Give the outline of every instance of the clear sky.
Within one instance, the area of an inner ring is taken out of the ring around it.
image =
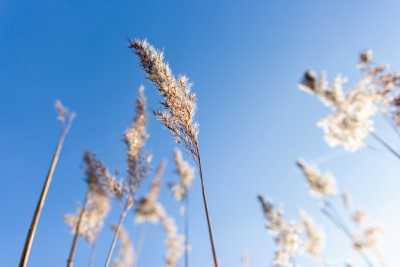
[[[330,79],[339,72],[350,78],[350,86],[360,77],[356,68],[359,53],[365,48],[372,48],[377,62],[390,63],[393,70],[400,69],[400,1],[326,1],[318,0],[290,1],[255,0],[251,1],[210,1],[206,0],[168,1],[0,1],[0,166],[2,173],[0,192],[0,256],[2,266],[17,266],[34,209],[42,187],[61,129],[53,107],[55,99],[59,99],[78,115],[65,142],[38,228],[28,266],[64,266],[72,240],[69,227],[62,221],[62,215],[74,210],[76,204],[83,200],[86,188],[82,171],[82,154],[86,148],[96,153],[110,169],[125,170],[125,148],[122,138],[133,117],[133,106],[140,84],[145,85],[149,108],[156,108],[160,99],[154,86],[145,80],[136,57],[127,47],[127,38],[145,38],[156,47],[165,51],[165,56],[175,74],[184,73],[194,82],[193,90],[198,96],[198,111],[196,117],[200,124],[200,143],[206,187],[220,264],[227,267],[240,266],[241,254],[247,253],[251,267],[268,266],[274,254],[273,238],[265,231],[265,223],[256,194],[268,195],[285,204],[287,220],[296,219],[296,210],[303,207],[327,232],[327,258],[350,254],[350,242],[318,211],[318,201],[308,195],[303,176],[295,167],[296,158],[302,157],[335,174],[342,189],[351,192],[357,205],[371,211],[372,219],[388,226],[382,247],[389,267],[399,263],[400,217],[396,207],[400,200],[399,162],[372,140],[367,139],[376,150],[367,149],[351,154],[340,148],[331,150],[323,139],[323,132],[314,124],[329,111],[313,97],[297,90],[297,84],[306,69],[326,70]],[[191,190],[191,267],[211,266],[212,258],[201,198],[200,182],[197,176]],[[154,153],[154,167],[165,157],[170,162],[163,179],[170,182],[177,178],[173,171],[172,149],[176,146],[169,133],[150,115],[148,148]],[[145,267],[162,266],[164,237],[159,226],[148,225],[139,265]],[[102,266],[112,235],[109,225],[117,220],[117,212],[111,212],[101,235],[95,266]],[[172,201],[170,193],[164,187],[161,199],[182,230],[182,218],[179,214],[179,206]],[[90,250],[82,239],[78,244],[76,266],[87,266]],[[376,130],[398,149],[399,141],[382,122],[377,124]],[[125,223],[135,241],[141,228],[130,214]],[[298,257],[303,266],[319,266],[311,258]],[[150,185],[147,181],[143,186],[143,193]]]

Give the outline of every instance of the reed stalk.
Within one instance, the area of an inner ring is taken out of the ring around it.
[[[215,245],[211,221],[208,208],[206,193],[203,179],[203,175],[201,161],[200,155],[197,143],[196,141],[196,156],[198,160],[197,162],[196,162],[198,166],[201,183],[202,189],[202,194],[205,211],[207,220],[209,236],[211,244],[213,256],[214,263],[214,267],[219,267],[218,260]]]
[[[55,168],[57,164],[64,140],[68,132],[69,128],[68,126],[63,129],[61,134],[54,154],[52,160],[41,194],[34,213],[28,233],[26,239],[24,247],[20,258],[19,267],[26,267],[29,257],[33,241],[41,214],[46,198],[52,179]]]
[[[157,89],[164,99],[164,102],[160,102],[162,110],[153,110],[154,115],[158,118],[165,127],[171,131],[176,142],[183,145],[188,151],[190,156],[197,164],[201,181],[203,201],[205,210],[214,263],[214,267],[219,267],[218,263],[215,245],[207,202],[202,169],[198,145],[198,132],[199,134],[198,124],[194,118],[196,110],[196,94],[190,92],[192,84],[185,75],[174,76],[170,68],[168,63],[164,62],[164,56],[163,52],[158,51],[145,40],[132,40],[128,39],[129,44],[128,47],[134,50],[136,54],[139,58],[141,67],[147,73],[146,78],[150,81],[157,85]]]
[[[67,267],[72,267],[73,265],[75,252],[78,238],[79,237],[80,227],[84,213],[86,210],[90,194],[90,189],[88,189],[86,193],[85,199],[83,204],[82,209],[79,216],[79,220],[78,221],[75,229],[75,233],[73,241],[71,247],[69,257],[67,261]]]
[[[121,213],[119,221],[117,226],[115,230],[115,232],[111,246],[108,253],[107,259],[105,265],[105,267],[108,267],[110,263],[111,259],[115,246],[116,242],[118,238],[122,224],[123,221],[126,215],[128,210],[129,210],[129,206],[127,204],[123,212]]]
[[[399,153],[398,153],[388,144],[376,134],[373,132],[371,132],[371,136],[376,140],[382,145],[390,152],[396,157],[399,159],[400,159],[400,157]]]

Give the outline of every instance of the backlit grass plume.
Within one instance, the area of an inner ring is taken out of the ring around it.
[[[69,214],[64,216],[64,219],[70,226],[74,235],[67,263],[67,267],[72,267],[74,263],[74,258],[77,242],[80,235],[84,237],[91,246],[96,239],[99,233],[102,228],[105,217],[107,216],[111,206],[110,199],[111,195],[110,190],[106,185],[110,185],[109,181],[108,172],[100,160],[92,153],[88,151],[85,151],[84,156],[86,167],[84,171],[86,175],[86,180],[88,187],[82,207],[78,209],[76,214]]]
[[[372,253],[379,253],[378,245],[380,237],[383,232],[383,228],[378,225],[374,224],[365,225],[369,215],[364,211],[360,209],[355,209],[349,194],[345,193],[339,194],[340,190],[337,185],[336,180],[332,174],[328,172],[322,173],[315,167],[302,160],[298,160],[297,165],[302,171],[306,178],[309,189],[310,195],[321,199],[320,208],[321,212],[341,231],[349,238],[355,251],[359,253],[361,257],[365,258],[369,266],[374,266],[371,260]],[[302,220],[304,228],[307,234],[308,240],[305,246],[306,251],[313,256],[318,255],[321,245],[324,241],[324,236],[317,230],[313,230],[315,227],[312,219],[300,210],[299,215]],[[355,225],[356,230],[353,229],[335,206],[333,199],[336,196],[341,197],[349,216]]]
[[[188,162],[187,162],[183,159],[181,151],[179,149],[175,149],[174,152],[174,157],[175,163],[177,167],[176,171],[180,178],[179,182],[171,185],[171,190],[175,199],[178,201],[182,201],[182,200],[187,194],[190,186],[194,177],[194,175],[195,169],[190,166]]]
[[[112,193],[118,200],[120,207],[120,218],[118,223],[115,227],[115,234],[110,248],[105,266],[108,267],[110,263],[119,232],[122,227],[123,221],[128,212],[134,204],[134,200],[135,194],[141,184],[143,179],[148,175],[150,169],[149,165],[152,155],[143,151],[143,149],[148,138],[146,127],[147,122],[146,103],[146,99],[144,95],[144,87],[140,85],[139,94],[136,100],[135,107],[135,114],[133,122],[126,132],[125,131],[124,139],[127,149],[127,174],[125,180],[120,182],[119,190],[113,190]],[[108,178],[108,184],[115,184],[114,180]],[[112,190],[115,186],[107,186]],[[125,205],[123,202],[125,199]]]
[[[398,157],[400,157],[379,138],[373,133],[374,129],[374,122],[371,118],[378,112],[393,116],[394,123],[393,127],[398,127],[400,121],[399,110],[400,96],[399,98],[400,74],[388,72],[386,65],[380,65],[376,66],[372,64],[372,56],[373,54],[371,50],[366,50],[361,53],[358,67],[361,71],[362,76],[359,82],[352,88],[345,90],[344,86],[348,79],[338,74],[332,83],[328,83],[324,72],[318,78],[314,70],[307,70],[304,75],[302,80],[299,85],[300,89],[315,96],[327,106],[332,109],[333,114],[327,116],[318,122],[318,126],[324,129],[326,142],[332,147],[343,145],[346,150],[354,152],[366,145],[365,141],[366,137],[370,134]]]
[[[143,92],[145,87],[140,86],[139,91],[139,95],[136,101],[135,107],[136,111],[134,119],[132,124],[129,129],[125,132],[124,139],[125,143],[127,147],[127,161],[128,165],[127,172],[128,172],[127,179],[129,185],[129,189],[132,195],[136,189],[139,187],[143,178],[147,176],[149,171],[149,167],[148,165],[151,159],[151,154],[145,153],[142,151],[148,138],[148,135],[146,129],[147,119],[148,115],[146,113],[146,99]]]
[[[192,84],[186,76],[182,75],[175,77],[172,72],[168,63],[164,62],[164,54],[156,49],[145,40],[135,40],[129,40],[129,48],[133,49],[136,54],[139,58],[142,69],[147,73],[146,78],[157,85],[157,89],[165,100],[160,102],[162,106],[162,110],[154,110],[153,112],[163,125],[171,131],[174,137],[176,142],[184,145],[188,151],[190,156],[195,162],[198,167],[199,171],[202,188],[203,200],[207,219],[208,227],[215,267],[218,267],[218,262],[207,203],[198,143],[198,132],[199,134],[198,124],[194,119],[196,108],[196,95],[190,91]]]
[[[259,195],[258,198],[261,204],[264,216],[268,223],[267,226],[269,233],[275,236],[275,240],[276,248],[273,264],[285,264],[289,266],[294,266],[294,256],[298,251],[301,245],[301,240],[300,235],[301,231],[301,227],[292,223],[286,223],[283,219],[283,206],[276,208],[274,206],[272,200],[263,198],[263,196]]]
[[[301,223],[295,223],[294,221],[286,222],[283,217],[284,213],[283,205],[275,207],[272,200],[259,195],[258,199],[261,205],[263,214],[267,222],[267,226],[266,227],[269,233],[275,237],[274,239],[276,247],[275,254],[273,261],[274,266],[298,266],[295,263],[295,256],[300,255],[305,252],[317,260],[320,260],[323,264],[324,260],[322,254],[325,244],[325,233],[317,226],[312,218],[303,210],[299,210],[298,214],[301,220]]]
[[[324,248],[325,242],[325,234],[322,230],[322,229],[317,226],[312,218],[303,210],[298,210],[298,214],[301,219],[303,227],[307,237],[304,244],[303,245],[304,250],[311,255],[315,257],[319,257],[321,254]]]
[[[325,198],[323,197],[330,197],[336,195],[338,190],[337,191],[336,180],[333,175],[328,172],[322,173],[314,166],[310,165],[306,162],[301,159],[297,161],[297,166],[301,169],[305,176],[309,187],[310,192],[313,196]]]
[[[176,142],[184,144],[191,154],[194,159],[198,157],[198,153],[197,148],[198,144],[197,137],[199,132],[198,127],[198,123],[194,121],[194,117],[196,109],[196,95],[190,91],[192,85],[187,77],[183,75],[176,78],[173,74],[168,64],[164,62],[164,57],[163,53],[158,51],[145,40],[136,40],[134,41],[129,41],[129,47],[134,49],[140,60],[142,68],[147,74],[146,78],[150,81],[156,84],[159,92],[164,97],[164,101],[160,103],[163,107],[163,110],[155,110],[154,113],[163,124],[165,126],[172,131]]]

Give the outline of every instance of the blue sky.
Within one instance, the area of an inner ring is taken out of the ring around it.
[[[398,10],[400,5],[399,1],[194,1],[44,1],[0,1],[0,156],[0,165],[3,175],[0,191],[2,217],[0,221],[0,249],[3,266],[15,266],[18,261],[28,227],[61,129],[53,107],[56,98],[78,114],[64,145],[38,228],[30,259],[30,266],[59,266],[65,264],[72,239],[69,228],[62,222],[62,214],[73,211],[77,203],[83,200],[86,187],[81,169],[83,151],[87,148],[96,153],[110,169],[125,170],[125,148],[121,137],[133,118],[133,104],[140,84],[145,85],[149,108],[156,108],[160,99],[154,86],[146,81],[134,54],[127,49],[127,38],[145,38],[156,47],[165,51],[165,56],[175,74],[184,73],[194,82],[193,90],[198,96],[198,111],[196,117],[200,124],[199,138],[207,192],[221,266],[240,266],[240,256],[248,252],[250,266],[267,266],[273,256],[273,241],[264,228],[265,223],[256,196],[261,193],[285,204],[288,220],[295,219],[298,207],[307,210],[327,232],[327,256],[351,255],[349,242],[319,213],[317,200],[308,196],[303,177],[294,164],[299,156],[320,165],[322,170],[330,170],[337,176],[339,186],[353,195],[358,205],[372,212],[374,220],[384,223],[388,228],[383,244],[388,266],[395,266],[400,259],[396,249],[400,235],[400,218],[392,206],[399,201],[399,162],[372,140],[368,140],[377,150],[366,149],[350,155],[340,148],[332,150],[324,141],[322,130],[316,127],[315,122],[329,112],[320,102],[297,89],[297,84],[306,69],[327,70],[329,79],[341,72],[354,84],[359,77],[356,67],[359,52],[366,47],[374,50],[377,62],[390,63],[393,70],[400,69],[400,35]],[[212,260],[201,199],[200,182],[197,176],[191,191],[191,221],[192,267],[210,266]],[[154,153],[154,166],[164,158],[170,161],[163,180],[174,180],[172,152],[176,145],[167,131],[151,115],[148,127],[150,138],[147,147]],[[149,225],[139,266],[161,266],[163,262],[163,237],[160,227]],[[117,220],[117,211],[109,216],[100,238],[102,243],[97,252],[96,266],[103,264],[111,235],[108,225]],[[161,198],[180,226],[179,207],[164,187]],[[87,265],[90,250],[82,239],[78,246],[76,266]],[[378,121],[377,131],[397,149],[400,143],[387,126]],[[124,222],[134,240],[142,227],[134,225],[132,215]],[[307,257],[298,259],[306,266],[319,266]],[[144,183],[143,193],[150,184]]]

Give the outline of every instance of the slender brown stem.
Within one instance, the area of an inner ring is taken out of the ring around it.
[[[210,218],[208,208],[206,194],[204,185],[202,168],[199,150],[197,144],[196,146],[196,151],[198,160],[198,164],[200,177],[202,189],[202,193],[203,199],[206,215],[208,226],[210,240],[212,248],[213,257],[214,263],[214,267],[218,267],[219,266],[217,256],[215,245]]]
[[[47,194],[52,178],[62,147],[63,143],[69,127],[64,127],[59,139],[58,144],[51,163],[42,191],[41,195],[37,204],[35,212],[33,216],[31,224],[28,232],[23,250],[20,258],[19,267],[25,267],[27,264],[36,230],[37,226],[44,204]]]
[[[68,267],[72,267],[73,265],[75,251],[78,238],[79,237],[80,227],[82,221],[83,215],[86,209],[87,204],[89,199],[90,193],[90,189],[88,189],[86,194],[84,202],[82,208],[77,225],[75,231],[75,233],[69,256],[68,260],[67,261],[67,265]]]
[[[389,145],[379,137],[379,136],[372,132],[371,135],[374,139],[375,139],[381,144],[390,152],[399,159],[400,159],[400,155]]]
[[[115,247],[116,242],[118,238],[121,227],[123,220],[127,213],[128,209],[128,205],[127,205],[124,210],[121,214],[118,225],[117,226],[115,230],[115,232],[113,240],[109,251],[106,262],[105,267],[107,267],[109,266],[112,254]]]

